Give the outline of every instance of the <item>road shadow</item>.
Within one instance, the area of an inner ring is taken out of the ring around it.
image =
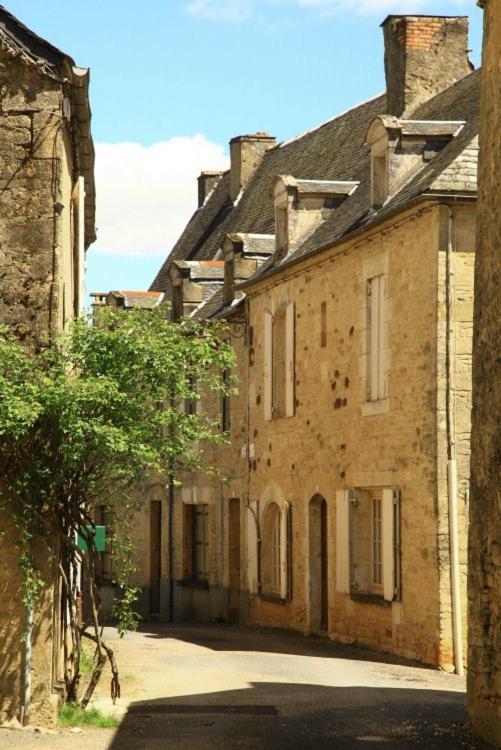
[[[277,628],[247,627],[207,624],[188,624],[142,623],[139,629],[147,638],[158,639],[175,639],[217,651],[246,651],[281,654],[366,661],[416,667],[434,670],[434,668],[415,661],[361,647],[342,644],[321,636],[307,635]]]
[[[473,735],[468,726],[464,694],[455,692],[404,688],[328,687],[308,684],[264,683],[253,682],[245,689],[135,702],[131,704],[108,750],[153,750],[157,748],[172,750],[235,750],[365,750],[370,747],[385,750],[407,750],[411,748],[426,748],[430,750],[493,750]]]

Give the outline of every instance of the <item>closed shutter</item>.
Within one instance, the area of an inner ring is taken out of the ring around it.
[[[370,400],[375,401],[379,399],[378,388],[378,365],[379,343],[379,277],[375,277],[369,281],[369,298],[368,302],[370,326],[370,347],[369,370],[369,384]]]
[[[396,514],[395,510],[394,493],[393,489],[384,489],[382,497],[382,561],[383,583],[383,595],[385,600],[391,601],[395,598],[396,588],[396,584],[395,575],[396,571],[395,560],[396,555],[395,532],[395,518]]]
[[[289,502],[285,502],[282,506],[281,512],[280,529],[280,552],[281,558],[280,595],[282,599],[291,599],[291,506]]]
[[[379,298],[378,321],[378,356],[377,360],[378,372],[377,381],[378,379],[378,399],[383,399],[387,396],[386,373],[386,357],[385,334],[385,309],[386,287],[386,278],[383,276],[379,276]]]
[[[349,492],[346,490],[340,490],[336,492],[336,588],[338,592],[345,593],[350,593],[350,509]]]
[[[272,379],[273,342],[273,317],[271,313],[265,311],[264,318],[264,420],[272,420],[272,400],[273,396]]]
[[[255,501],[250,503],[246,510],[246,525],[247,547],[247,563],[248,585],[249,593],[253,594],[257,593],[259,589],[258,548],[258,503]]]
[[[285,415],[288,417],[293,416],[295,411],[295,317],[295,309],[294,302],[290,302],[286,309],[286,325],[285,348],[285,363],[286,367],[285,380]]]

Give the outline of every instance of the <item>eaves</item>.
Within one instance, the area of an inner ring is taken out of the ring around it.
[[[430,192],[421,194],[405,203],[386,210],[369,222],[345,234],[333,243],[325,243],[301,256],[292,259],[283,263],[278,267],[273,267],[264,272],[261,276],[240,283],[234,288],[244,290],[247,294],[251,294],[264,286],[272,279],[304,263],[313,260],[321,260],[320,256],[326,254],[346,245],[346,243],[363,235],[371,233],[376,229],[399,215],[411,209],[426,203],[454,203],[459,202],[476,203],[477,193],[440,193]]]

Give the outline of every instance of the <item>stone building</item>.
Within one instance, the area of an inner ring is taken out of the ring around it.
[[[383,22],[387,93],[363,103],[296,138],[280,144],[265,133],[236,137],[230,143],[231,167],[225,174],[203,173],[199,179],[199,206],[150,288],[171,297],[175,315],[226,319],[238,356],[239,396],[202,406],[220,413],[230,444],[206,449],[206,461],[220,468],[222,479],[184,476],[175,500],[173,528],[174,612],[177,619],[221,619],[292,628],[361,644],[462,672],[466,630],[466,545],[469,468],[472,310],[479,97],[479,74],[468,61],[468,20],[463,17],[390,16]],[[217,290],[207,299],[207,280],[197,277],[197,267],[211,262],[224,263]]]
[[[468,19],[461,17],[391,16],[383,22],[387,93],[361,104],[289,142],[279,144],[264,132],[232,139],[230,171],[222,174],[203,173],[199,179],[199,206],[150,288],[171,297],[175,314],[226,318],[238,356],[239,396],[203,406],[218,412],[230,438],[229,445],[206,449],[206,460],[220,469],[224,479],[184,476],[174,507],[174,610],[176,618],[222,619],[285,627],[366,645],[462,672],[466,621],[466,527],[469,472],[470,384],[479,79],[468,60]],[[197,263],[225,262],[218,289],[207,301],[204,280],[196,277]]]
[[[493,0],[484,0],[484,39],[480,139],[479,195],[477,249],[475,273],[475,290],[473,365],[472,467],[471,478],[469,561],[469,652],[468,693],[470,713],[474,726],[497,746],[501,747],[501,651],[500,644],[501,622],[501,492],[499,472],[501,461],[501,384],[499,374],[501,347],[499,287],[501,283],[501,149],[499,137],[501,125],[501,5]]]
[[[94,239],[94,153],[90,130],[89,70],[78,68],[70,57],[31,31],[0,6],[0,322],[11,327],[23,341],[36,347],[43,346],[61,331],[67,322],[83,308],[85,251]],[[29,718],[36,722],[51,722],[55,717],[55,707],[62,688],[60,613],[58,579],[45,557],[43,543],[36,550],[37,562],[43,571],[47,584],[34,618],[31,665],[31,690],[26,679],[26,650],[22,640],[25,627],[25,614],[20,591],[21,578],[16,559],[15,532],[3,517],[0,541],[0,717]]]

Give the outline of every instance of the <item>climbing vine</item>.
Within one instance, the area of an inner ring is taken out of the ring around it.
[[[234,353],[226,342],[224,325],[169,322],[165,309],[152,311],[122,311],[103,308],[95,325],[84,319],[76,320],[58,343],[36,352],[20,343],[4,327],[0,329],[0,507],[2,523],[15,531],[23,580],[21,599],[29,612],[37,607],[48,580],[49,562],[57,571],[64,652],[66,699],[87,706],[108,660],[112,671],[111,692],[113,700],[120,695],[119,671],[112,651],[102,638],[98,581],[101,561],[95,542],[96,506],[107,506],[112,514],[114,579],[119,591],[113,612],[120,635],[136,627],[139,619],[133,608],[139,590],[131,583],[134,571],[133,489],[150,474],[166,476],[173,467],[201,468],[200,444],[223,441],[219,420],[197,410],[184,410],[184,402],[198,400],[207,389],[226,395],[234,388],[223,375],[234,363]],[[80,660],[82,638],[91,640],[95,648],[95,662],[86,686],[82,687]],[[81,596],[86,603],[81,616]]]

